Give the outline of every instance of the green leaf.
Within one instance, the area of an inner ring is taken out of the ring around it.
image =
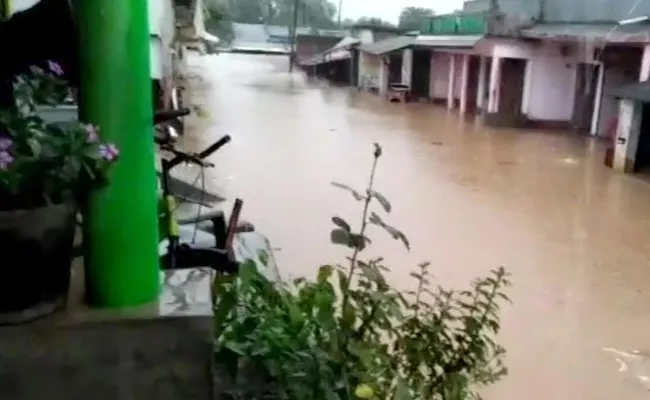
[[[413,397],[410,392],[409,388],[403,379],[398,379],[397,385],[395,391],[393,398],[393,400],[413,400]]]
[[[354,326],[356,319],[356,310],[354,306],[348,302],[344,306],[342,312],[342,320],[344,328],[348,329]]]
[[[356,248],[363,251],[370,242],[370,239],[360,234],[350,234],[349,237],[349,242],[348,246],[352,248]]]
[[[360,201],[365,199],[365,197],[360,194],[360,193],[349,186],[341,183],[335,182],[331,182],[332,185],[338,188],[349,192],[356,199],[354,200]]]
[[[383,208],[385,212],[389,213],[393,210],[391,204],[387,198],[382,194],[377,191],[373,190],[370,190],[370,196],[374,198],[380,203]]]
[[[341,217],[335,216],[333,218],[332,216],[332,221],[335,225],[344,230],[347,232],[351,232],[351,228],[349,224],[343,219]]]
[[[333,273],[334,269],[331,265],[324,265],[319,268],[317,278],[317,282],[320,284],[327,282],[331,277]]]
[[[343,294],[349,289],[348,286],[348,280],[347,276],[345,272],[341,270],[337,270],[338,275],[339,279],[339,287],[341,291],[342,295]]]
[[[269,259],[270,259],[269,254],[268,252],[264,250],[260,250],[258,253],[259,259],[263,266],[268,267]]]
[[[330,238],[332,243],[340,245],[349,246],[350,242],[350,234],[346,231],[342,229],[338,228],[331,231]]]
[[[378,214],[371,212],[368,222],[371,224],[378,226],[382,228],[393,237],[393,239],[402,241],[407,250],[410,250],[410,243],[408,239],[402,232],[395,228],[387,224],[380,218]]]

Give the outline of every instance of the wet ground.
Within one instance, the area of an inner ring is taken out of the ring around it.
[[[244,197],[244,218],[253,221],[279,249],[276,255],[283,275],[313,274],[319,264],[344,261],[346,251],[329,244],[330,216],[339,214],[355,224],[360,218],[360,204],[329,184],[337,180],[363,189],[371,165],[373,141],[384,147],[375,187],[391,200],[395,209],[386,219],[406,232],[413,244],[410,252],[378,230],[369,233],[374,242],[370,254],[385,256],[396,285],[407,288],[410,284],[408,273],[419,261],[430,260],[440,283],[458,287],[502,264],[512,273],[513,286],[510,293],[514,304],[504,309],[501,342],[507,347],[510,376],[483,393],[491,400],[642,399],[650,398],[650,363],[644,354],[650,354],[650,184],[633,177],[618,174],[603,166],[603,144],[575,135],[554,132],[486,129],[478,123],[466,121],[440,107],[424,104],[389,104],[372,95],[308,82],[298,75],[286,75],[287,59],[282,57],[226,54],[195,60],[193,70],[203,75],[203,93],[196,93],[194,101],[205,104],[210,116],[197,124],[192,146],[200,146],[228,132],[234,141],[212,158],[218,168],[210,172],[209,186],[229,197]]]

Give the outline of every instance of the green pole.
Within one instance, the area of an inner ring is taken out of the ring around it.
[[[111,172],[109,186],[92,195],[84,217],[84,252],[87,300],[91,306],[106,308],[132,306],[156,300],[159,292],[158,230],[157,213],[157,185],[152,120],[152,94],[150,75],[148,13],[147,0],[79,0],[75,2],[80,39],[80,115],[82,120],[97,125],[103,140],[116,144],[120,150],[120,157]]]

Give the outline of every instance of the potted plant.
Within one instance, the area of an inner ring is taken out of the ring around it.
[[[67,296],[78,206],[92,190],[106,183],[108,169],[120,154],[115,146],[100,141],[98,128],[74,121],[64,124],[47,123],[37,113],[38,104],[58,105],[68,94],[67,85],[61,78],[63,72],[58,64],[50,62],[47,68],[32,67],[28,74],[16,77],[14,85],[15,108],[0,110],[0,248],[3,258],[0,285],[0,324],[24,322],[50,313],[64,304]]]

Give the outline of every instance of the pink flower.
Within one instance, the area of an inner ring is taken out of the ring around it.
[[[6,171],[11,165],[13,163],[14,159],[7,151],[0,151],[0,170]]]
[[[52,61],[48,61],[48,67],[51,72],[58,76],[62,76],[64,73],[64,72],[61,66],[56,62]]]
[[[98,132],[98,128],[92,125],[93,124],[88,124],[84,126],[84,128],[88,136],[88,142],[93,143],[97,142],[99,139]]]
[[[10,149],[13,145],[13,140],[7,137],[0,137],[0,151],[6,151]]]
[[[107,161],[111,162],[116,160],[119,156],[119,149],[113,144],[101,144],[99,147],[99,153],[102,158]]]

